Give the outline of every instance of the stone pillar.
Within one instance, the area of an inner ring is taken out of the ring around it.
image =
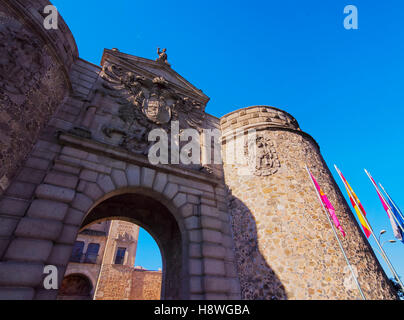
[[[396,299],[386,276],[351,212],[320,153],[318,145],[312,137],[301,131],[296,120],[289,114],[276,108],[265,106],[255,106],[236,111],[224,116],[221,120],[225,181],[230,190],[229,204],[236,255],[236,261],[243,299],[360,299],[359,292],[350,278],[349,271],[305,168],[306,164],[312,172],[336,209],[336,213],[347,235],[342,241],[349,259],[358,272],[363,291],[368,299]],[[239,141],[238,148],[233,148],[232,138],[238,135]],[[256,135],[245,136],[249,130],[256,130]],[[248,147],[257,146],[255,155]],[[239,156],[238,163],[232,162],[232,158]]]

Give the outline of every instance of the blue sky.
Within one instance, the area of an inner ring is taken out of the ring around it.
[[[389,230],[382,239],[389,239],[393,237],[389,223],[375,192],[363,170],[365,166],[379,182],[383,183],[400,207],[404,209],[402,157],[404,156],[402,125],[404,101],[403,78],[404,70],[404,3],[400,0],[377,1],[373,0],[339,1],[302,0],[264,1],[151,1],[121,0],[117,1],[95,0],[53,0],[55,4],[73,32],[82,58],[99,65],[103,49],[117,47],[123,52],[155,60],[157,47],[167,48],[168,59],[174,69],[192,83],[203,90],[210,98],[206,111],[218,117],[239,108],[260,104],[270,105],[286,110],[297,119],[302,129],[312,135],[320,145],[322,153],[340,187],[344,188],[333,168],[334,162],[339,166],[367,210],[370,223],[377,232],[382,229]],[[404,276],[404,243],[386,244],[385,248],[399,274]],[[357,5],[359,13],[359,30],[344,30],[344,7],[349,4]]]

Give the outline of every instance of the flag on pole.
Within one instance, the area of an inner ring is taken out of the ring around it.
[[[397,217],[394,216],[394,212],[392,211],[393,207],[392,205],[387,202],[383,195],[380,191],[375,181],[369,172],[365,169],[365,171],[375,188],[379,198],[383,206],[383,207],[387,214],[389,218],[393,231],[395,238],[401,241],[403,241],[403,235],[402,233],[404,229],[400,231],[400,227],[402,228],[402,224],[401,226],[399,226],[396,222]]]
[[[383,187],[384,186],[381,186],[387,197],[386,201],[387,201],[391,209],[391,213],[393,214],[395,218],[394,221],[398,224],[401,238],[396,236],[396,234],[395,233],[396,238],[404,243],[404,231],[403,233],[404,227],[404,221],[403,216],[399,208],[398,207],[386,191]]]
[[[347,236],[346,235],[335,213],[335,210],[333,206],[326,195],[324,193],[316,180],[310,171],[309,171],[312,179],[323,203],[325,207],[329,213],[337,229],[342,233],[343,237]]]
[[[371,229],[366,221],[367,220],[363,217],[366,217],[366,212],[355,193],[345,178],[340,170],[335,166],[336,169],[340,177],[344,183],[346,189],[350,200],[352,205],[353,206],[367,238],[369,238],[371,234]],[[358,205],[355,204],[357,203]]]

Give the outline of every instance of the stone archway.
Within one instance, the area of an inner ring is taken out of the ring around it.
[[[92,298],[93,286],[90,279],[86,275],[82,274],[74,273],[75,274],[70,274],[64,277],[60,288],[59,293],[58,299],[63,300],[91,300]]]
[[[129,193],[125,193],[112,196],[102,201],[89,210],[82,223],[81,230],[88,225],[97,221],[116,219],[131,222],[147,230],[159,246],[162,257],[163,267],[163,271],[161,299],[178,299],[185,298],[187,271],[187,240],[185,230],[180,227],[175,217],[167,206],[160,201],[166,202],[160,196],[149,190],[143,189],[139,189]],[[175,208],[170,209],[175,212]]]

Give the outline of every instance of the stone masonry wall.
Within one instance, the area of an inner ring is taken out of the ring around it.
[[[132,274],[132,282],[130,298],[132,300],[160,300],[162,275],[161,271],[134,270]]]
[[[300,131],[296,122],[289,120],[275,122],[267,115],[280,112],[269,107],[252,107],[235,112],[221,119],[225,126],[224,135],[231,134],[234,127],[247,127],[261,129],[256,134],[271,145],[272,168],[265,174],[260,170],[249,175],[240,175],[240,168],[249,166],[247,161],[242,165],[227,164],[224,159],[225,180],[231,192],[229,205],[232,219],[233,236],[235,241],[237,265],[243,299],[361,299],[357,288],[348,281],[350,274],[326,217],[305,168],[306,163],[336,209],[336,213],[348,236],[341,241],[352,264],[358,270],[360,283],[367,299],[394,299],[395,297],[379,264],[363,236],[361,231],[319,152],[318,146],[312,138]],[[241,113],[250,115],[244,124],[240,124]],[[223,147],[223,155],[228,147],[225,143]],[[286,119],[290,116],[285,113],[283,117]]]
[[[43,17],[40,13],[50,1],[13,1],[5,0],[0,3],[0,144],[0,195],[8,187],[17,170],[38,138],[39,132],[43,129],[69,92],[70,84],[67,73],[78,54],[75,42],[63,20],[59,19],[59,30],[48,31],[43,28]],[[38,171],[34,173],[35,177],[39,175]],[[50,41],[44,42],[44,38]]]

